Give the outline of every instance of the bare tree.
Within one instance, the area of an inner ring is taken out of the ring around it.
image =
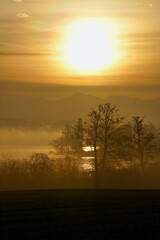
[[[101,144],[103,153],[102,154],[102,161],[101,165],[102,171],[105,167],[105,164],[108,156],[111,154],[116,153],[115,148],[115,142],[116,144],[115,138],[119,129],[119,127],[122,122],[124,118],[120,117],[116,106],[113,106],[109,103],[105,103],[107,104],[99,105],[99,107],[101,114]]]
[[[132,162],[134,159],[134,152],[133,137],[133,126],[131,122],[127,122],[119,126],[116,130],[114,138],[115,144],[115,149],[114,149],[116,157],[118,161],[117,162],[118,166],[125,162]]]
[[[64,139],[65,147],[65,152],[69,154],[69,152],[73,151],[72,150],[72,140],[73,142],[72,137],[72,127],[71,129],[70,125],[67,124],[63,131],[62,132],[62,138]]]
[[[133,118],[134,128],[133,126],[134,132],[134,139],[135,147],[137,151],[138,155],[138,159],[139,159],[142,171],[144,171],[147,161],[147,159],[149,155],[152,151],[154,147],[154,146],[152,143],[154,136],[153,132],[151,132],[145,133],[145,131],[144,118],[142,118],[138,116],[134,116]]]
[[[115,151],[116,146],[115,143],[116,131],[117,133],[119,127],[123,120],[123,118],[119,116],[118,109],[114,106],[113,106],[109,103],[105,103],[107,104],[102,104],[97,107],[97,110],[93,110],[88,116],[88,121],[85,122],[87,135],[87,140],[90,146],[94,147],[94,162],[95,170],[96,184],[98,187],[99,181],[99,172],[100,168],[103,172],[104,170],[107,159],[108,158],[112,155],[112,156],[116,154],[116,149]]]
[[[78,152],[82,152],[83,151],[84,137],[84,127],[83,122],[81,118],[78,118],[78,119],[75,126],[72,128],[73,132],[72,136],[73,140],[73,145],[74,151],[78,153]]]
[[[62,129],[62,134],[60,138],[51,141],[50,144],[56,151],[57,152],[67,154],[65,153],[69,154],[72,150],[73,142],[72,132],[72,128],[67,124],[63,130]]]
[[[86,141],[90,146],[94,148],[94,160],[95,176],[95,181],[97,189],[99,186],[99,182],[98,163],[98,159],[97,152],[98,144],[100,129],[101,114],[101,110],[98,106],[98,109],[96,110],[91,111],[88,115],[88,119],[85,123],[86,135]]]

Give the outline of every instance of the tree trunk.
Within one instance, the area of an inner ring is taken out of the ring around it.
[[[99,179],[98,166],[97,151],[97,144],[95,140],[94,145],[94,163],[95,167],[94,165],[95,169],[95,185],[96,189],[99,188]]]
[[[143,149],[142,151],[141,146],[139,149],[140,155],[141,169],[143,173],[145,168],[144,162],[144,158]]]
[[[104,144],[103,156],[102,161],[102,172],[104,169],[106,160],[107,150],[107,139],[105,135]]]

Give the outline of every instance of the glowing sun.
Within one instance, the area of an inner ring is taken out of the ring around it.
[[[86,20],[80,21],[72,25],[69,30],[68,36],[68,40],[66,46],[66,57],[65,59],[68,65],[75,70],[80,71],[78,72],[85,73],[90,74],[99,70],[106,68],[114,63],[117,59],[118,55],[118,51],[116,41],[114,37],[112,26],[108,26],[102,21],[95,19],[96,20],[90,19],[92,20]]]

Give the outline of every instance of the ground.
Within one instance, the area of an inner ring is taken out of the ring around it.
[[[160,191],[156,190],[86,190],[43,190],[39,191],[16,191],[0,192],[0,239],[73,239],[128,239],[160,239]]]

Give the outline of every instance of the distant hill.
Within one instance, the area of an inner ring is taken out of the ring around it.
[[[148,121],[158,125],[160,125],[160,110],[159,112],[160,106],[160,98],[159,98],[152,100],[142,100],[134,98],[125,97],[119,96],[113,96],[108,98],[107,97],[106,101],[110,102],[118,107],[121,113],[122,114],[128,118],[130,118],[135,115],[139,115],[140,116],[145,117],[146,121]]]
[[[25,119],[21,121],[27,121],[32,122],[31,126],[35,126],[35,122],[43,124],[52,124],[56,122],[63,121],[71,121],[75,120],[79,117],[84,117],[93,109],[99,104],[109,102],[115,105],[119,108],[121,114],[125,116],[128,120],[131,116],[136,115],[144,116],[146,119],[146,121],[150,121],[156,124],[160,124],[160,98],[152,100],[142,100],[134,98],[119,96],[112,96],[105,99],[83,94],[77,94],[57,100],[50,100],[42,98],[25,96],[25,97],[18,96],[14,97],[6,97],[0,96],[0,119],[10,119],[8,124],[11,124],[12,120],[15,121],[21,119]],[[23,122],[24,126],[27,122]]]

